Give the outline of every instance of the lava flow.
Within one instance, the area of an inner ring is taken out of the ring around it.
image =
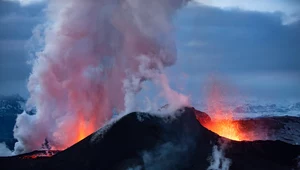
[[[26,154],[22,156],[19,156],[23,159],[34,159],[43,158],[47,158],[51,157],[61,151],[57,150],[42,150],[40,151],[35,151],[31,153]]]

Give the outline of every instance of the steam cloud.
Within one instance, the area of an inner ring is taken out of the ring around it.
[[[15,154],[31,151],[40,148],[46,138],[54,149],[63,149],[78,141],[78,130],[87,133],[92,133],[104,124],[111,116],[113,109],[128,112],[135,109],[133,98],[141,89],[142,81],[151,80],[160,86],[166,99],[173,107],[188,104],[188,98],[175,92],[169,87],[167,78],[162,71],[164,67],[173,65],[176,60],[176,49],[172,21],[172,17],[178,8],[185,4],[188,0],[107,0],[49,0],[46,11],[48,20],[44,25],[42,32],[44,36],[43,41],[44,45],[42,51],[36,54],[36,58],[33,64],[33,69],[27,85],[31,96],[27,103],[28,107],[36,107],[37,114],[29,115],[25,112],[18,116],[13,136],[19,141],[15,144]],[[173,103],[174,97],[177,102]]]

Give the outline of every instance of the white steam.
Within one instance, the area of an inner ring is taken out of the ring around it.
[[[177,9],[181,7],[187,0],[153,0],[149,1],[133,0],[49,0],[46,11],[48,19],[44,25],[39,27],[44,30],[36,31],[44,35],[40,41],[44,44],[42,51],[37,53],[33,65],[32,73],[27,86],[31,96],[27,103],[28,107],[35,107],[37,112],[35,115],[22,114],[18,116],[13,136],[19,141],[15,144],[15,153],[27,152],[40,148],[46,138],[54,149],[64,149],[77,141],[77,130],[84,127],[83,131],[91,133],[101,127],[105,122],[111,118],[113,109],[128,112],[136,109],[134,100],[135,96],[141,89],[141,83],[147,80],[152,80],[161,87],[163,95],[173,108],[188,104],[187,97],[173,91],[168,84],[168,80],[163,73],[163,68],[174,64],[176,60],[176,49],[172,21],[172,17]]]
[[[207,170],[229,170],[231,162],[232,161],[224,156],[223,148],[221,147],[219,147],[215,145],[214,147],[213,145],[213,150],[212,154],[211,163]]]
[[[11,150],[7,147],[5,143],[0,143],[0,156],[12,156],[13,154]]]

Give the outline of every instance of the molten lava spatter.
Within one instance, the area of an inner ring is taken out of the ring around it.
[[[201,124],[203,125],[203,126],[212,131],[218,134],[223,137],[233,140],[240,141],[246,140],[249,141],[254,140],[256,139],[254,135],[249,133],[247,133],[241,129],[241,124],[237,121],[235,121],[233,117],[233,113],[229,111],[224,111],[227,110],[231,110],[226,108],[226,107],[227,106],[222,103],[222,97],[224,90],[225,89],[221,88],[220,83],[214,81],[214,83],[212,83],[211,88],[209,92],[208,102],[207,103],[208,107],[208,111],[211,118],[211,121],[207,121]]]
[[[225,137],[232,140],[240,141],[247,140],[245,141],[252,140],[252,135],[247,134],[241,131],[239,123],[232,120],[225,120],[227,119],[223,120],[212,121],[202,125],[204,126],[208,129],[220,135],[220,136]]]
[[[239,121],[234,120],[231,112],[227,113],[224,113],[224,111],[221,111],[221,106],[220,109],[215,110],[215,112],[212,112],[210,113],[211,117],[211,121],[208,121],[202,122],[202,125],[208,129],[214,132],[223,137],[225,137],[229,139],[239,141],[244,141],[242,140],[248,141],[255,140],[255,136],[254,135],[250,133],[246,133],[246,132],[242,130],[242,126]]]

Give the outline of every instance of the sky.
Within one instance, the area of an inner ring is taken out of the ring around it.
[[[207,89],[214,79],[228,90],[228,95],[235,96],[239,95],[248,98],[256,98],[264,100],[300,100],[300,0],[196,0],[178,12],[174,19],[174,28],[176,32],[176,37],[178,54],[176,64],[166,69],[172,87],[190,96],[194,99],[204,99]],[[44,11],[45,3],[40,0],[0,0],[0,94],[8,95],[17,93],[25,97],[27,96],[26,83],[32,67],[28,62],[34,54],[31,48],[31,39],[35,27],[45,21]]]

